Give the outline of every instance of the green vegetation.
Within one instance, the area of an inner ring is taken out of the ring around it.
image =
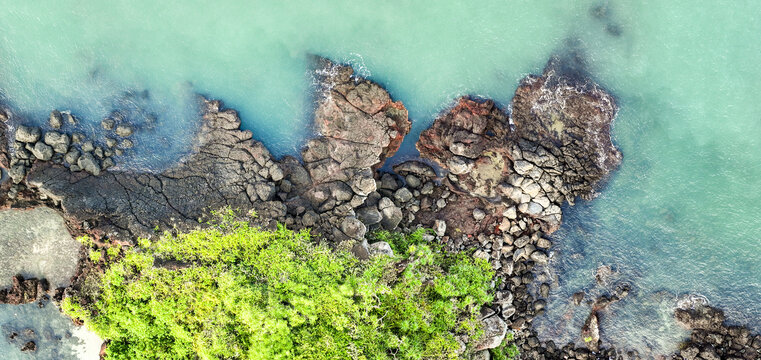
[[[82,235],[84,236],[76,237],[77,241],[87,248],[90,248],[94,246],[94,243],[92,239],[87,235]]]
[[[455,359],[459,348],[456,336],[465,335],[475,340],[481,333],[477,319],[480,305],[492,300],[488,292],[493,273],[487,262],[463,255],[450,254],[422,240],[423,230],[407,236],[386,233],[378,235],[391,240],[397,255],[360,262],[349,253],[313,243],[307,231],[295,232],[282,227],[274,231],[264,231],[237,220],[229,209],[206,229],[176,235],[164,234],[159,241],[140,240],[138,248],[123,251],[120,259],[111,261],[101,278],[98,293],[89,301],[82,298],[66,298],[62,306],[68,315],[82,320],[101,337],[109,340],[107,359]]]
[[[513,342],[514,338],[514,334],[508,331],[503,342],[500,346],[490,350],[492,360],[510,360],[517,359],[520,353],[517,345]]]
[[[102,253],[100,250],[94,249],[90,249],[89,252],[88,257],[90,261],[94,263],[98,263],[102,257]]]
[[[108,256],[109,260],[113,260],[119,256],[121,250],[119,246],[111,246],[106,249],[106,253]]]

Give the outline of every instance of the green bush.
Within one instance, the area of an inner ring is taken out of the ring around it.
[[[166,234],[157,242],[141,241],[143,247],[125,251],[119,260],[111,263],[101,278],[99,293],[93,303],[67,297],[62,307],[67,314],[85,321],[91,329],[109,342],[106,354],[111,359],[455,359],[459,346],[456,336],[467,335],[473,340],[480,335],[478,312],[481,304],[492,301],[488,292],[493,273],[488,263],[461,255],[450,254],[421,241],[419,234],[403,245],[407,247],[393,258],[379,257],[361,263],[349,253],[314,244],[307,231],[295,232],[281,227],[274,231],[265,231],[233,219],[229,212],[210,228],[177,235]]]
[[[100,260],[102,256],[102,252],[100,250],[96,249],[91,249],[90,251],[89,249],[88,257],[92,263],[98,263]]]
[[[517,345],[513,342],[514,338],[514,334],[512,332],[508,332],[502,344],[495,348],[490,350],[491,354],[491,358],[494,360],[512,360],[517,359],[520,353]]]

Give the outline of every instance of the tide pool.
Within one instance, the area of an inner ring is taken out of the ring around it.
[[[549,57],[556,54],[571,59],[616,96],[621,109],[612,132],[624,156],[623,163],[596,200],[564,209],[565,224],[553,237],[555,253],[548,272],[555,283],[545,319],[537,319],[541,337],[558,342],[578,341],[584,308],[569,315],[569,296],[578,290],[606,291],[595,287],[594,272],[603,264],[618,270],[615,280],[630,283],[633,293],[602,316],[602,331],[605,342],[651,354],[670,352],[683,334],[669,316],[680,294],[701,294],[712,304],[726,308],[730,321],[749,324],[758,332],[761,325],[761,222],[758,218],[761,174],[761,103],[755,100],[761,90],[761,25],[755,14],[761,13],[761,3],[749,1],[715,1],[698,5],[687,1],[484,1],[475,3],[391,1],[375,2],[283,1],[279,2],[203,1],[166,2],[136,1],[88,2],[72,1],[3,2],[4,14],[0,18],[0,91],[3,101],[29,122],[44,123],[51,109],[70,110],[80,117],[82,131],[98,135],[100,120],[114,110],[127,112],[138,128],[136,150],[117,163],[123,168],[158,170],[170,165],[188,151],[197,121],[196,93],[219,99],[240,112],[244,125],[277,156],[296,154],[309,133],[312,104],[308,54],[317,54],[354,65],[357,72],[382,84],[410,110],[413,128],[396,160],[415,156],[414,144],[419,133],[460,95],[471,94],[494,99],[506,108],[520,79],[530,73],[540,73]]]

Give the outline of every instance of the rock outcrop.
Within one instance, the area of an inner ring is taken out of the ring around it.
[[[752,334],[748,328],[739,326],[726,325],[724,313],[719,309],[706,305],[700,305],[692,308],[679,308],[675,310],[675,317],[678,323],[691,331],[690,339],[681,345],[681,350],[673,356],[674,359],[685,360],[703,359],[707,360],[720,359],[761,359],[761,334]]]
[[[14,151],[2,151],[3,163],[15,184],[12,189],[31,189],[41,197],[59,206],[73,228],[122,240],[131,240],[139,236],[151,236],[157,228],[192,227],[211,210],[227,206],[244,211],[254,210],[271,225],[279,221],[293,227],[313,227],[317,232],[337,241],[362,239],[366,231],[364,223],[358,220],[355,211],[376,188],[374,170],[396,151],[410,128],[407,112],[401,102],[394,102],[386,91],[377,84],[354,75],[351,67],[334,64],[327,59],[315,58],[316,106],[314,122],[318,136],[308,141],[302,154],[303,163],[289,156],[278,163],[261,143],[253,140],[250,131],[240,131],[240,120],[234,110],[223,109],[219,101],[202,100],[203,123],[197,134],[192,154],[171,168],[158,174],[108,169],[115,164],[109,157],[112,147],[119,146],[114,152],[132,147],[131,140],[110,138],[104,148],[76,133],[71,135],[58,131],[43,132],[38,128],[20,126],[15,135]],[[100,125],[120,137],[132,136],[133,128],[122,121],[107,118]],[[387,209],[378,209],[382,219],[391,230],[400,222],[401,212],[392,206]],[[62,113],[53,111],[49,121],[60,129],[65,124]]]
[[[49,288],[48,282],[44,279],[31,278],[25,279],[22,275],[13,276],[12,287],[5,289],[0,289],[0,304],[6,304],[17,305],[35,302],[40,300],[47,295]]]
[[[177,165],[159,174],[104,170],[108,162],[98,156],[98,145],[73,133],[65,151],[66,138],[25,129],[19,142],[11,142],[26,159],[15,160],[23,165],[15,171],[8,151],[0,145],[0,165],[8,169],[24,197],[35,195],[59,205],[74,230],[125,240],[152,235],[155,228],[194,227],[208,211],[227,206],[245,211],[254,210],[271,225],[279,221],[293,228],[307,227],[338,244],[348,243],[359,258],[392,254],[390,246],[382,242],[368,244],[364,235],[373,229],[410,230],[423,225],[435,231],[424,238],[443,244],[448,251],[472,250],[474,256],[488,261],[501,281],[495,285],[495,299],[484,311],[488,334],[475,348],[488,349],[498,345],[510,330],[525,359],[606,359],[615,357],[616,351],[599,346],[599,316],[612,303],[624,297],[627,290],[596,299],[579,343],[558,347],[552,342],[541,343],[531,329],[532,317],[544,313],[550,280],[532,271],[552,260],[551,242],[544,237],[560,225],[562,203],[591,198],[609,173],[620,163],[621,155],[610,140],[610,125],[617,111],[614,99],[592,82],[558,75],[552,61],[542,76],[529,76],[520,83],[508,113],[492,101],[463,97],[422,133],[417,145],[423,159],[395,165],[393,173],[376,173],[386,159],[394,154],[411,128],[406,109],[379,85],[355,75],[351,68],[316,57],[314,125],[318,136],[307,141],[301,160],[288,156],[276,162],[263,145],[253,140],[251,132],[239,130],[240,122],[235,111],[223,109],[220,102],[203,100],[204,116],[193,153]],[[721,333],[725,344],[741,344],[743,331],[739,338],[715,316],[687,313],[676,315],[700,334]],[[31,161],[36,144],[46,145],[63,161]],[[117,120],[107,119],[100,125],[120,137],[133,133]],[[112,138],[100,152],[116,146],[126,150],[134,144],[128,139]],[[742,345],[749,355],[747,346],[761,348],[761,338],[752,338]],[[692,343],[698,351],[690,359],[702,356],[706,344]],[[66,124],[51,113],[51,124]],[[86,172],[70,171],[72,163]],[[9,181],[0,190],[8,192]],[[708,335],[693,335],[706,341]],[[0,140],[8,134],[0,130]]]
[[[410,129],[407,111],[400,101],[394,102],[388,93],[380,85],[355,75],[351,67],[335,64],[324,58],[315,58],[314,80],[317,85],[316,106],[314,121],[317,137],[309,140],[302,152],[303,165],[293,158],[287,157],[281,162],[288,183],[279,189],[296,226],[308,226],[338,242],[345,240],[362,240],[365,230],[362,222],[356,221],[357,213],[355,209],[364,204],[370,194],[377,189],[373,171],[382,165],[385,159],[393,155]],[[376,216],[384,209],[378,209],[373,213],[367,210],[363,213],[365,221]],[[388,222],[391,210],[386,210],[384,218],[392,229],[395,225]]]
[[[509,210],[511,215],[517,210],[518,216],[528,222],[538,219],[545,231],[552,232],[561,224],[561,205],[566,201],[573,202],[577,196],[588,198],[592,196],[602,180],[620,163],[621,155],[611,142],[609,130],[617,109],[611,96],[591,82],[579,84],[570,79],[556,75],[552,61],[541,77],[529,76],[521,82],[512,103],[512,112],[509,116],[492,101],[464,97],[451,109],[436,119],[432,127],[422,133],[417,145],[422,157],[434,161],[449,172],[446,180],[452,190],[467,196],[483,199],[492,213]]]
[[[211,210],[227,206],[246,210],[255,209],[264,217],[275,221],[284,220],[285,208],[281,203],[275,203],[266,193],[255,191],[259,186],[275,187],[274,183],[282,179],[282,172],[266,148],[259,142],[252,140],[252,132],[239,130],[240,120],[234,110],[221,109],[221,102],[203,100],[203,123],[196,138],[196,147],[192,155],[177,165],[159,174],[115,171],[98,175],[85,172],[74,172],[62,165],[49,162],[35,162],[29,171],[26,182],[42,194],[58,203],[71,224],[77,227],[91,227],[94,232],[123,240],[132,239],[138,236],[151,236],[155,228],[188,227],[196,226],[201,218]],[[90,153],[86,153],[77,159],[81,167],[97,172],[97,163]]]

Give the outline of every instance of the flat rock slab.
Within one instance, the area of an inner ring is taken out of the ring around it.
[[[0,288],[11,287],[12,277],[19,273],[29,277],[46,278],[50,283],[52,287],[66,286],[75,272],[79,255],[80,245],[69,233],[62,217],[53,209],[41,207],[30,210],[9,209],[0,211],[0,230],[3,240],[0,244]]]

